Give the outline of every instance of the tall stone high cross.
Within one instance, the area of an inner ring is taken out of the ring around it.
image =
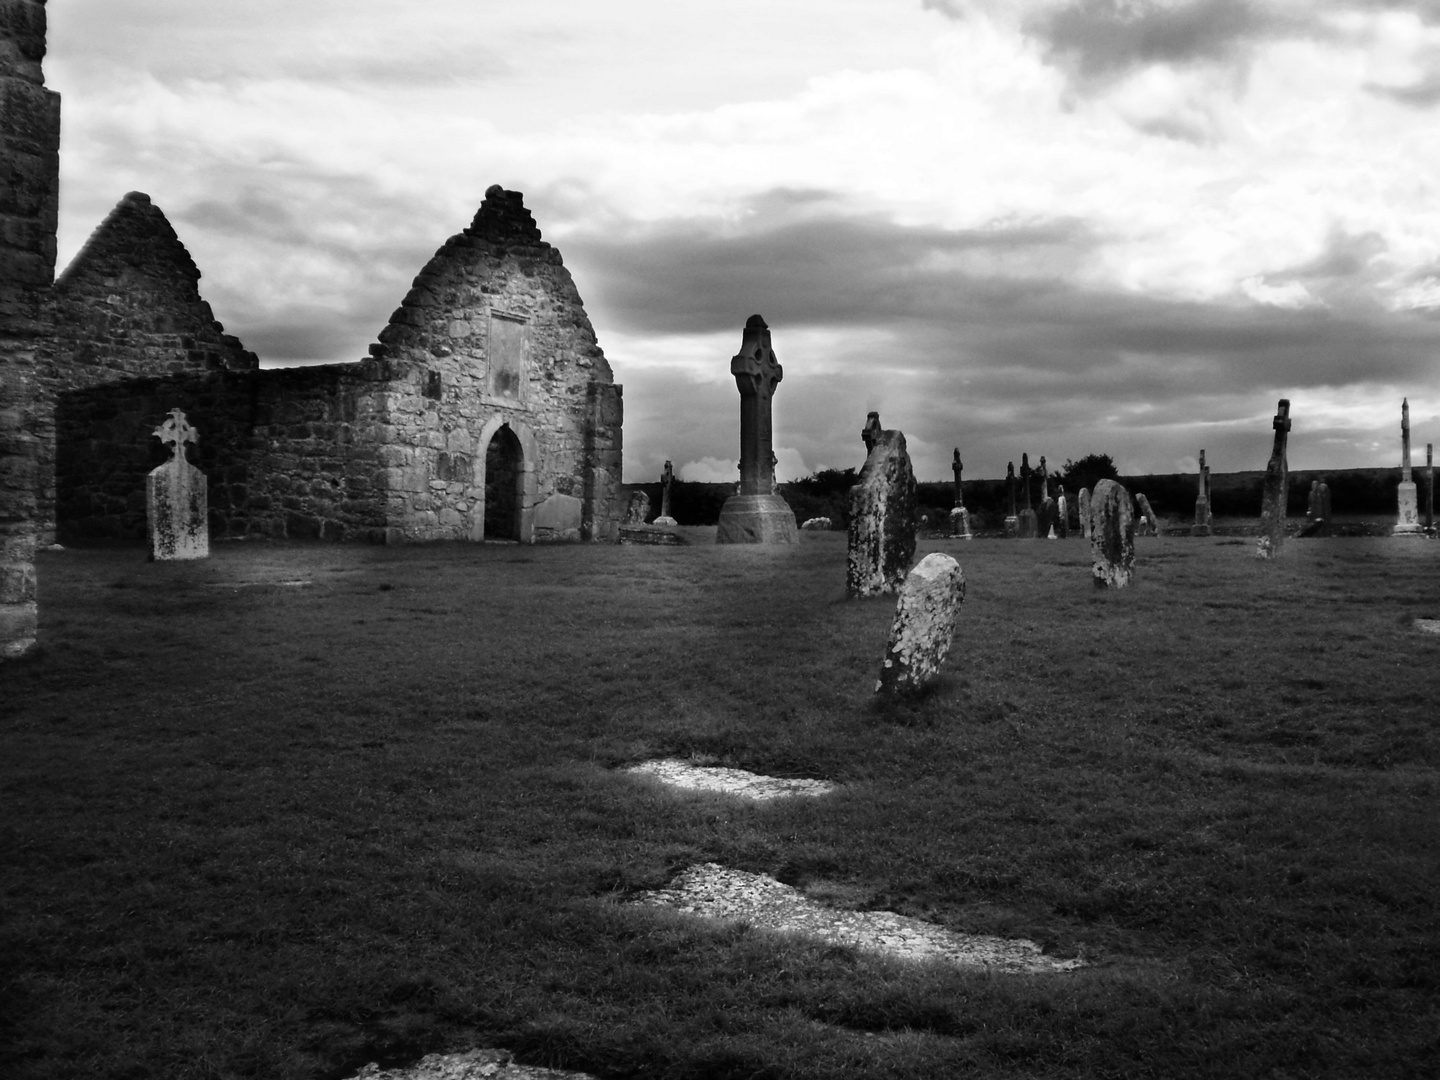
[[[1015,490],[1016,476],[1014,462],[1007,462],[1006,488],[1008,496],[1008,513],[1004,522],[1004,530],[1006,538],[1017,538],[1019,534],[1019,523]]]
[[[1207,536],[1211,535],[1210,518],[1210,501],[1208,468],[1205,461],[1205,451],[1202,447],[1199,453],[1199,463],[1198,486],[1194,520],[1190,530],[1191,536]]]
[[[740,350],[731,360],[731,368],[741,399],[740,452],[740,490],[722,506],[717,536],[717,543],[798,543],[798,532],[792,511],[780,496],[774,493],[772,407],[772,397],[784,373],[772,347],[769,329],[762,316],[757,313],[746,320]]]
[[[664,464],[661,479],[661,511],[653,523],[660,526],[673,526],[677,524],[671,513],[671,491],[674,477],[672,462],[667,459]]]
[[[1018,537],[1023,538],[1035,538],[1037,534],[1037,516],[1031,506],[1030,479],[1034,472],[1028,461],[1028,453],[1022,453],[1022,464],[1019,472],[1021,478],[1024,496],[1024,508],[1020,513],[1018,519]]]
[[[955,486],[954,505],[950,512],[951,535],[968,539],[973,537],[970,526],[970,515],[963,502],[962,476],[963,472],[963,464],[958,447],[953,451],[952,468]]]
[[[185,444],[198,442],[198,435],[179,408],[174,408],[153,434],[173,450],[171,459],[150,472],[146,478],[147,522],[151,560],[160,561],[205,558],[209,553],[207,480],[204,473],[186,460]]]
[[[1042,502],[1050,497],[1048,489],[1048,470],[1045,456],[1043,454],[1040,459],[1039,469],[1039,473],[1042,482],[1041,493],[1041,498]]]
[[[1402,478],[1397,490],[1398,511],[1397,522],[1393,530],[1394,535],[1421,535],[1423,531],[1419,520],[1416,485],[1412,479],[1408,398],[1402,401]]]
[[[1287,442],[1291,424],[1288,399],[1280,399],[1272,427],[1275,433],[1271,456],[1268,463],[1264,480],[1260,532],[1256,553],[1258,557],[1268,559],[1278,555],[1284,543],[1288,493],[1288,475]]]

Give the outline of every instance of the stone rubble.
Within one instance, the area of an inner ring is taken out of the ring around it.
[[[822,780],[777,778],[735,769],[694,765],[675,759],[659,759],[634,766],[625,771],[635,774],[652,776],[664,783],[681,788],[724,793],[761,801],[794,796],[820,796],[835,790],[836,784]]]
[[[906,960],[940,960],[963,966],[982,967],[1004,973],[1051,973],[1069,971],[1084,965],[1082,959],[1061,960],[1046,956],[1033,941],[956,933],[914,918],[890,912],[863,912],[832,909],[816,902],[770,876],[729,869],[714,863],[694,865],[677,876],[668,888],[644,893],[634,901],[635,905],[662,907],[705,918],[743,921],[763,930],[800,934],[831,943]]]

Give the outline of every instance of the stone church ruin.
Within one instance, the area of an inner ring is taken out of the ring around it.
[[[164,455],[150,435],[159,419],[179,407],[206,436],[190,459],[209,476],[210,534],[215,538],[265,537],[392,542],[435,540],[602,540],[614,538],[622,449],[622,396],[559,251],[544,241],[519,193],[492,186],[469,228],[446,241],[420,273],[363,361],[268,370],[217,322],[198,290],[199,271],[160,210],[141,192],[125,195],[53,286],[54,348],[40,367],[40,529],[58,540],[145,535],[144,477]]]

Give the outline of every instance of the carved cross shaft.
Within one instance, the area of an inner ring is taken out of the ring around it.
[[[783,375],[783,369],[771,347],[769,330],[761,315],[755,314],[748,319],[743,332],[741,349],[731,360],[731,370],[741,397],[741,443],[740,466],[742,495],[768,495],[773,493],[773,461],[772,396]]]

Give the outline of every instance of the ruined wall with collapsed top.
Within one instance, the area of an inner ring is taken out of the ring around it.
[[[53,277],[58,204],[59,96],[45,88],[42,65],[45,52],[46,15],[43,0],[0,0],[0,657],[22,655],[35,641],[38,626],[37,585],[33,559],[36,539],[36,495],[40,441],[37,430],[35,365],[48,343],[49,327],[44,303]]]
[[[38,369],[40,396],[40,484],[37,496],[42,532],[53,537],[56,526],[56,433],[52,421],[58,397],[66,392],[158,377],[259,370],[258,359],[223,329],[199,291],[200,271],[161,210],[144,193],[132,192],[123,197],[56,281],[52,299],[55,337],[52,351]]]
[[[386,447],[389,522],[409,539],[480,538],[487,534],[485,501],[511,497],[509,476],[498,493],[492,470],[510,465],[494,447],[509,446],[516,457],[514,538],[612,538],[617,524],[615,497],[620,479],[622,399],[573,281],[556,248],[544,241],[519,193],[492,186],[469,228],[446,242],[418,276],[372,352],[392,363],[397,378],[387,403],[393,434]]]
[[[56,285],[55,309],[63,322],[45,375],[49,487],[41,486],[42,502],[62,541],[92,537],[133,538],[144,536],[144,474],[164,459],[152,432],[172,408],[182,408],[201,439],[190,460],[208,474],[212,536],[381,540],[614,538],[621,455],[622,397],[557,251],[543,242],[519,195],[492,188],[469,230],[450,240],[423,270],[365,362],[266,370],[219,326],[198,291],[199,272],[159,209],[137,192],[125,197]]]
[[[144,476],[169,456],[152,433],[171,408],[181,408],[199,433],[198,442],[187,448],[189,460],[208,475],[210,533],[213,539],[259,537],[277,539],[386,540],[384,472],[379,453],[385,420],[376,410],[382,389],[389,385],[382,363],[369,363],[141,379],[61,393],[54,412],[57,437],[56,488],[60,542],[88,539],[137,539],[145,537]]]

